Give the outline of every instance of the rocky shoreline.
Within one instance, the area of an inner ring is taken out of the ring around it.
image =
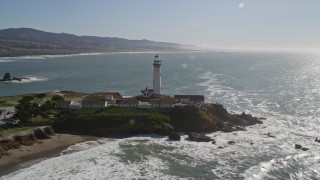
[[[4,82],[11,81],[17,81],[28,80],[29,78],[14,77],[13,78],[9,72],[6,72],[3,77],[4,78],[0,79],[0,81],[6,81]]]
[[[4,155],[8,155],[8,150],[13,149],[18,149],[22,146],[31,146],[35,143],[39,143],[41,140],[48,139],[55,134],[53,130],[50,126],[43,126],[45,127],[40,127],[32,129],[28,131],[21,132],[10,136],[5,137],[0,139],[0,158]]]
[[[83,116],[72,114],[64,114],[59,117],[48,122],[48,126],[37,127],[30,130],[14,134],[0,139],[0,157],[3,161],[0,166],[7,171],[1,171],[0,174],[17,170],[10,166],[16,167],[19,163],[39,158],[38,153],[42,154],[42,157],[50,157],[45,152],[53,151],[55,149],[59,151],[77,142],[80,142],[91,139],[80,137],[103,137],[120,138],[129,137],[140,134],[158,134],[164,136],[168,136],[168,139],[174,141],[181,141],[180,133],[188,134],[188,140],[198,142],[210,142],[215,145],[215,140],[205,134],[220,131],[225,132],[244,131],[246,126],[249,126],[262,123],[261,118],[255,117],[249,114],[234,114],[230,113],[220,104],[208,104],[206,108],[200,111],[205,112],[204,117],[199,119],[184,119],[183,117],[192,116],[199,112],[199,108],[189,107],[166,109],[162,112],[170,117],[171,121],[165,122],[152,120],[148,115],[121,115],[119,118],[115,119],[101,115]],[[48,144],[42,144],[43,142],[52,141],[57,138],[56,133],[63,134],[70,136],[64,139],[60,139],[58,143],[52,145]],[[30,147],[25,154],[21,153],[26,147]],[[34,149],[40,146],[45,150]],[[128,123],[134,119],[134,124]]]
[[[230,113],[220,104],[208,104],[207,107],[199,112],[199,108],[189,107],[183,107],[168,109],[164,109],[161,113],[170,117],[170,121],[157,121],[148,115],[144,114],[140,115],[134,115],[124,114],[114,117],[113,116],[99,115],[82,116],[71,114],[65,114],[56,119],[52,125],[54,130],[59,133],[69,133],[81,135],[89,135],[101,137],[109,137],[118,136],[127,137],[139,134],[156,134],[168,136],[172,133],[183,133],[188,134],[192,132],[203,133],[210,133],[219,131],[226,132],[241,131],[245,130],[245,127],[257,124],[262,124],[262,118],[255,117],[249,114],[241,113],[243,114],[234,114]],[[130,121],[135,121],[133,126]],[[204,113],[199,116],[198,113]]]
[[[31,146],[41,140],[48,139],[56,133],[81,135],[85,135],[99,137],[128,137],[140,134],[157,134],[167,136],[172,140],[180,140],[178,133],[184,133],[189,135],[189,140],[193,141],[202,142],[215,141],[212,139],[208,139],[204,134],[220,131],[225,132],[244,131],[246,126],[249,126],[262,123],[261,118],[253,117],[252,115],[243,113],[241,114],[234,114],[230,113],[220,104],[210,104],[202,111],[206,113],[204,119],[191,119],[189,121],[181,117],[191,116],[199,112],[197,108],[188,107],[168,109],[164,111],[172,120],[167,122],[155,121],[147,115],[123,115],[120,117],[115,118],[108,116],[99,115],[85,116],[80,116],[72,114],[64,114],[57,118],[50,121],[47,126],[39,127],[7,137],[0,139],[0,157],[7,154],[7,151],[11,149],[17,149],[21,146]],[[134,120],[134,125],[128,122]]]

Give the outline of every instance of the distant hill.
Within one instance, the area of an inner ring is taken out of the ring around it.
[[[85,36],[80,36],[64,33],[51,33],[29,28],[12,28],[0,30],[0,57],[22,56],[29,55],[49,55],[72,54],[84,53],[105,52],[136,52],[159,51],[157,52],[166,51],[176,51],[197,50],[201,50],[200,48],[193,46],[177,44],[177,43],[158,42],[147,40],[130,40],[121,38],[109,37]]]

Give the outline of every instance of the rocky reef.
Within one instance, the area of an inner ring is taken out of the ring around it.
[[[18,81],[27,80],[30,78],[24,78],[16,77],[12,77],[10,73],[8,72],[6,72],[3,77],[4,78],[0,79],[0,81]]]

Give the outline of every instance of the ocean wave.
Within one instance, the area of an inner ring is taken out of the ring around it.
[[[104,145],[99,146],[86,150],[64,155],[43,161],[28,168],[20,170],[6,176],[0,177],[0,179],[53,179],[51,178],[58,179],[142,179],[177,179],[175,178],[164,174],[161,172],[166,170],[166,166],[161,159],[151,156],[147,156],[142,159],[140,163],[135,162],[133,159],[122,159],[120,155],[124,153],[119,147],[124,140],[117,140],[109,142]]]
[[[23,77],[28,79],[23,79],[20,81],[16,80],[10,81],[5,82],[7,83],[19,83],[17,84],[22,83],[28,83],[37,82],[46,81],[50,80],[48,78],[40,77],[34,77],[28,76],[30,77]]]
[[[215,74],[210,71],[207,71],[198,77],[202,82],[198,83],[198,86],[204,87],[204,93],[209,102],[216,102],[220,103],[224,105],[229,109],[235,112],[240,113],[244,112],[249,113],[257,114],[258,113],[264,116],[272,114],[274,116],[282,114],[279,111],[279,104],[266,99],[262,93],[253,92],[247,91],[242,91],[234,89],[234,88],[222,85],[228,78],[229,83],[233,81],[232,77],[227,77],[221,74]]]
[[[320,158],[319,154],[311,153],[304,153],[302,154],[290,155],[283,158],[273,159],[271,161],[260,163],[260,165],[249,168],[251,169],[246,170],[243,176],[248,180],[272,179],[320,179]]]
[[[285,169],[285,164],[291,162],[293,169],[302,167],[305,168],[311,168],[304,177],[319,177],[319,161],[318,146],[308,137],[303,137],[293,134],[289,136],[283,126],[277,127],[282,122],[277,123],[272,119],[265,124],[257,125],[244,131],[229,133],[218,132],[207,135],[216,139],[216,144],[205,142],[192,142],[187,140],[187,135],[181,133],[181,141],[169,141],[167,137],[156,135],[140,135],[133,137],[121,139],[101,139],[97,142],[90,141],[74,145],[64,150],[61,156],[46,160],[39,163],[0,178],[1,179],[39,179],[39,177],[46,179],[54,178],[59,179],[158,179],[190,179],[194,178],[209,179],[227,179],[265,177],[264,171],[270,166],[284,166],[276,171],[271,171],[279,174],[288,172],[291,177],[301,177],[292,172],[290,168]],[[309,153],[296,154],[303,151],[294,149],[295,142],[305,145],[311,149]],[[265,134],[272,133],[276,138],[270,138]],[[230,145],[228,141],[234,141],[235,145]],[[307,162],[302,165],[298,165],[299,162]]]
[[[1,59],[0,57],[0,63],[4,63],[13,62],[16,60],[10,59]]]

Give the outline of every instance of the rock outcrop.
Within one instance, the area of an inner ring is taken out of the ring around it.
[[[3,77],[2,81],[11,81],[12,79],[12,77],[10,73],[8,72],[7,71]]]
[[[176,133],[172,132],[173,133],[170,133],[168,137],[170,139],[168,140],[176,141],[180,141],[181,139],[180,135]]]
[[[306,151],[310,149],[306,147],[303,147],[303,146],[299,144],[295,144],[295,149],[299,149],[303,151]]]
[[[192,141],[201,142],[205,142],[216,141],[210,137],[206,136],[204,133],[200,133],[192,132],[188,134],[188,140]]]
[[[183,132],[187,134],[191,134],[191,132],[202,133],[210,133],[218,131],[226,132],[241,131],[245,130],[246,126],[263,123],[262,121],[252,115],[243,113],[239,115],[230,113],[220,104],[207,104],[202,108],[188,107],[179,107],[160,109],[157,110],[156,114],[147,113],[135,114],[126,114],[126,110],[124,108],[121,114],[107,115],[109,114],[97,114],[81,115],[73,113],[65,114],[54,120],[52,125],[55,131],[61,133],[70,133],[82,135],[89,135],[106,137],[115,136],[130,136],[140,134],[150,134],[155,133],[160,135],[169,136],[174,139],[178,139],[178,137],[171,134],[173,132]],[[194,140],[197,141],[214,141],[211,139],[201,138],[205,136],[200,136],[200,140]],[[192,134],[190,139],[194,139]],[[195,139],[199,139],[196,135]]]
[[[30,79],[28,78],[24,78],[16,77],[12,77],[10,73],[8,72],[7,71],[3,77],[4,78],[0,80],[1,81],[20,81]]]
[[[295,144],[295,149],[301,149],[302,147],[303,146],[299,144]]]
[[[5,137],[1,139],[0,140],[0,157],[7,154],[7,151],[11,149],[17,149],[22,145],[27,146],[31,146],[39,140],[43,139],[47,139],[50,138],[51,135],[54,135],[53,129],[51,127],[47,126],[45,127],[41,127],[33,129],[32,130],[18,133],[9,137]]]

